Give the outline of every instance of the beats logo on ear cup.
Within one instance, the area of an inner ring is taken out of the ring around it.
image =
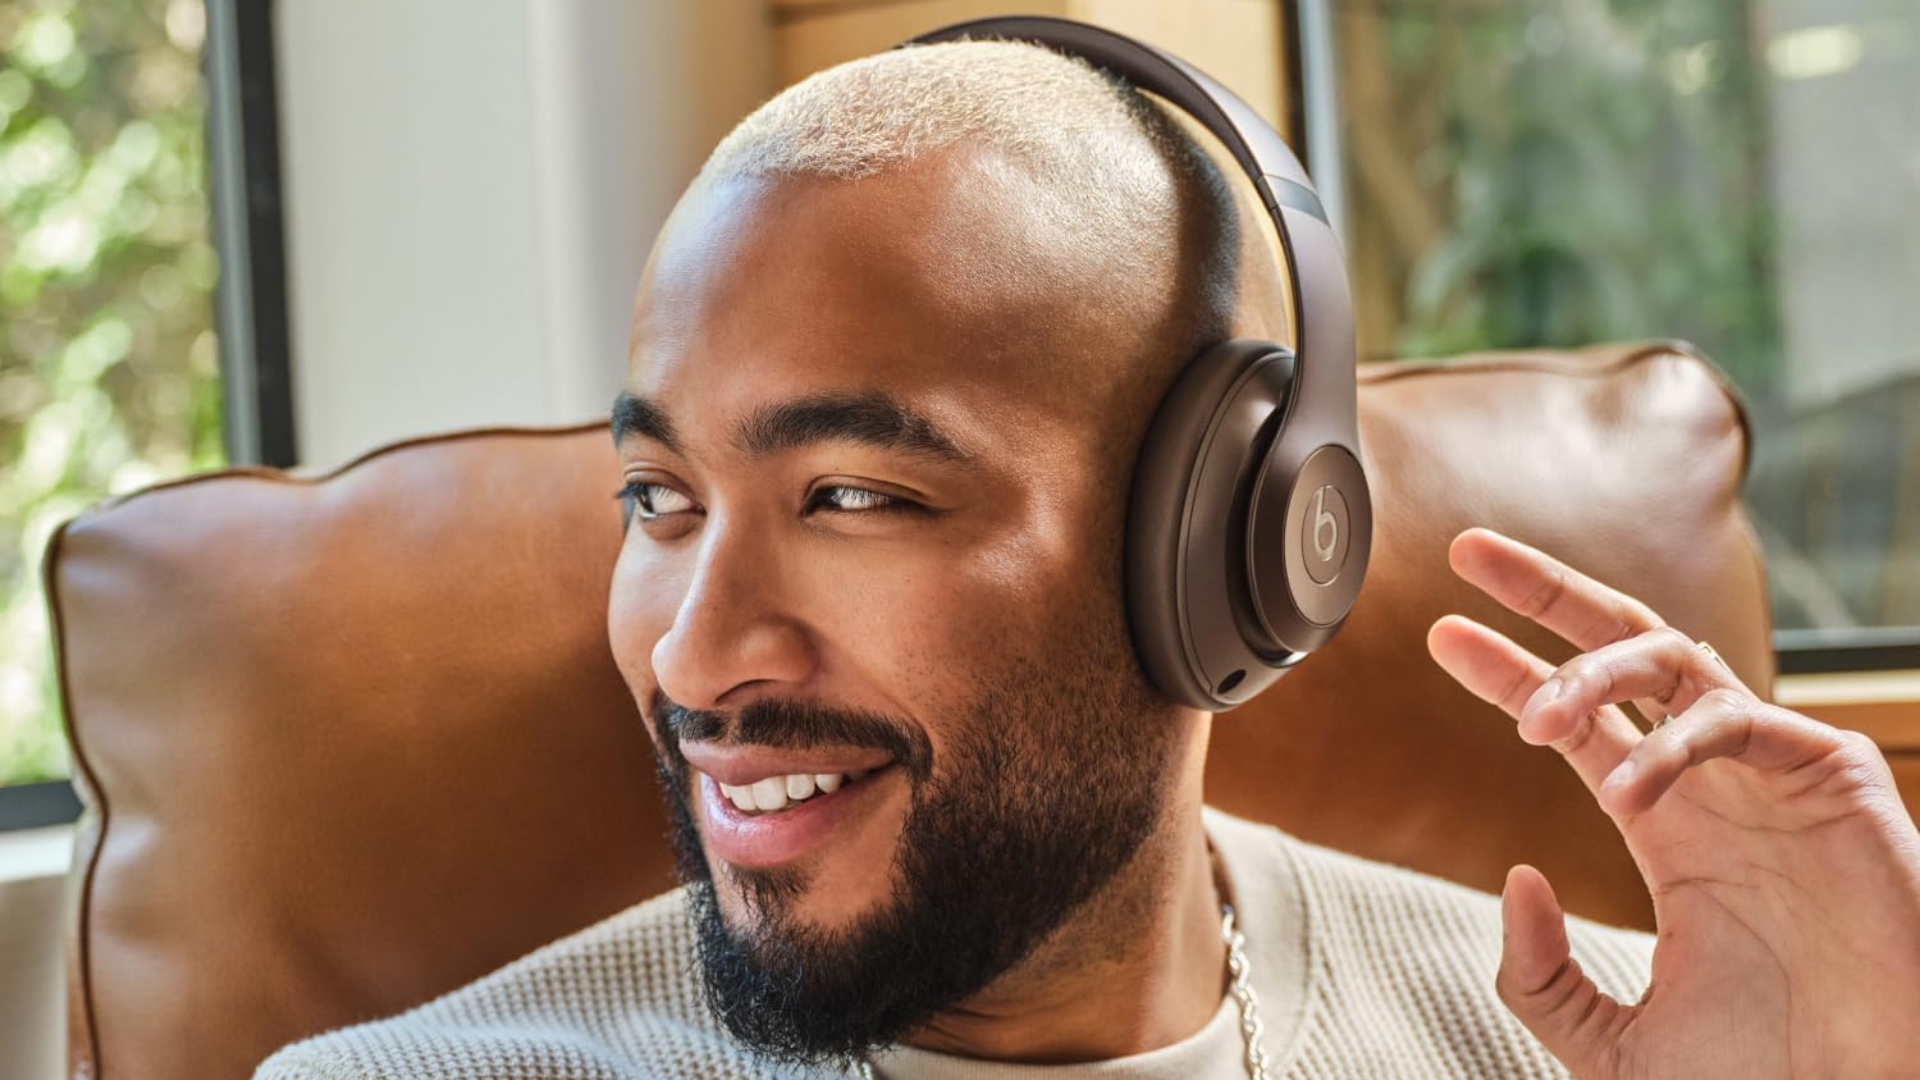
[[[1308,534],[1306,542],[1313,556],[1307,562],[1309,574],[1317,584],[1328,584],[1338,572],[1344,561],[1347,511],[1344,499],[1335,485],[1327,484],[1315,491],[1311,515],[1308,520]]]

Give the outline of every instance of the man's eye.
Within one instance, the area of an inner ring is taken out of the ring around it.
[[[627,501],[640,519],[648,520],[693,509],[693,504],[685,495],[661,484],[645,481],[633,481],[624,486],[614,497]]]
[[[853,486],[835,485],[815,489],[807,509],[820,509],[835,513],[909,513],[926,512],[927,508],[907,499]],[[648,481],[632,481],[616,492],[614,498],[627,502],[630,518],[638,520],[656,520],[697,508],[685,494],[665,485]]]
[[[925,507],[906,499],[852,486],[834,485],[816,489],[809,508],[817,507],[837,513],[879,512],[883,513],[924,511]]]

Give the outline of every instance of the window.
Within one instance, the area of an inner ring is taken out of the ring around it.
[[[8,539],[0,554],[0,787],[59,780],[68,770],[38,565],[53,527],[105,496],[223,463],[221,385],[211,302],[218,263],[209,236],[204,147],[204,84],[197,64],[206,24],[200,0],[0,0],[0,460],[0,536]]]
[[[1825,667],[1920,667],[1920,262],[1920,9],[1909,0],[1792,4],[1759,0],[1346,0],[1309,2],[1327,17],[1341,118],[1337,172],[1363,355],[1442,356],[1469,350],[1661,337],[1689,338],[1727,369],[1749,399],[1757,442],[1746,498],[1768,559],[1783,671]]]

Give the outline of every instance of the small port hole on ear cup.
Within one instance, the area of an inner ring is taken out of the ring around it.
[[[1222,695],[1232,692],[1241,682],[1244,678],[1246,673],[1244,669],[1238,669],[1229,674],[1221,681],[1216,689],[1216,693]]]

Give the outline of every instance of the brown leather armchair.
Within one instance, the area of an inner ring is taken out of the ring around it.
[[[606,588],[620,536],[617,462],[602,422],[562,429],[470,431],[387,446],[320,478],[241,468],[169,482],[101,505],[61,528],[45,563],[78,784],[84,799],[68,925],[71,1075],[88,1080],[242,1078],[271,1050],[302,1035],[408,1008],[671,884],[645,730],[607,652]],[[1362,428],[1378,514],[1370,580],[1340,637],[1263,697],[1217,723],[1208,784],[1210,802],[1321,842],[1497,890],[1508,865],[1529,860],[1550,875],[1570,911],[1645,927],[1650,909],[1619,835],[1553,751],[1522,744],[1503,715],[1461,692],[1426,656],[1423,635],[1438,616],[1456,610],[1502,628],[1554,660],[1573,651],[1485,601],[1446,571],[1447,542],[1473,523],[1498,527],[1646,600],[1687,633],[1711,640],[1753,687],[1770,694],[1773,674],[1762,563],[1738,499],[1748,448],[1743,413],[1714,369],[1681,346],[1657,345],[1371,366],[1361,376]]]

